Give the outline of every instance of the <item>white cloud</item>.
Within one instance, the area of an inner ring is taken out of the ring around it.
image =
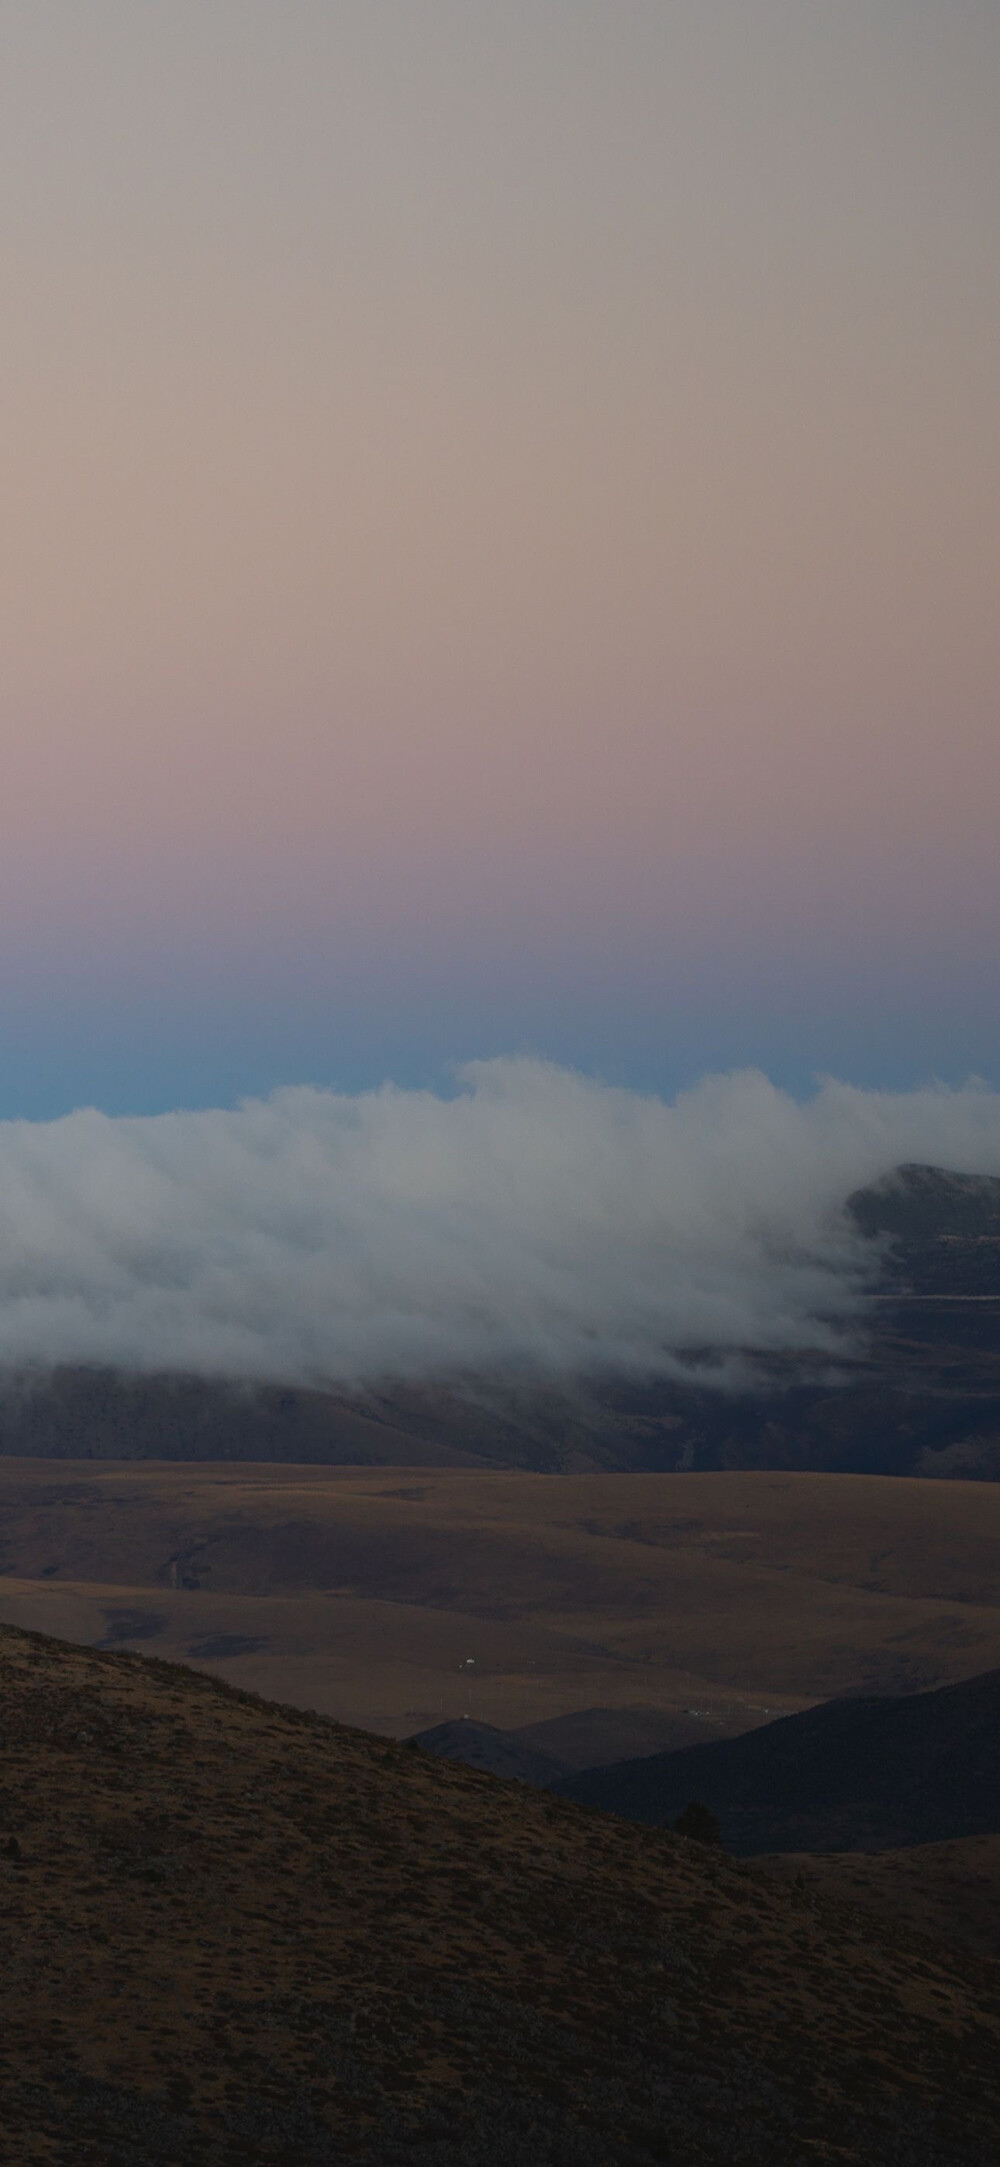
[[[294,1088],[234,1110],[119,1119],[84,1110],[53,1124],[0,1123],[0,1364],[91,1362],[303,1383],[345,1383],[526,1364],[552,1373],[601,1369],[675,1373],[686,1349],[835,1347],[860,1310],[860,1252],[840,1209],[849,1191],[908,1159],[1000,1174],[1000,1095],[979,1086],[879,1095],[829,1081],[801,1105],[754,1072],[709,1078],[671,1103],[608,1087],[536,1061],[506,1060],[469,1065],[454,1098],[388,1088],[354,1097]]]

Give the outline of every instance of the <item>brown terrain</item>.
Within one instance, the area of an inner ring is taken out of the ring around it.
[[[877,2167],[994,2167],[1000,2135],[1000,1971],[664,1832],[628,1825],[296,1710],[259,1703],[192,1672],[128,1655],[81,1650],[6,1629],[0,1635],[0,1919],[3,1934],[0,2159],[14,2167],[339,2167],[344,2161],[463,2167],[800,2166],[806,2159]]]
[[[0,1619],[86,1643],[137,1649],[208,1669],[238,1686],[399,1736],[467,1715],[505,1729],[534,1726],[529,1745],[577,1767],[730,1734],[838,1694],[914,1692],[1000,1667],[1000,1486],[773,1473],[551,1476],[466,1471],[64,1463],[0,1460]]]
[[[873,1853],[828,1854],[792,1853],[769,1855],[755,1862],[779,1879],[907,1923],[922,1934],[935,1936],[994,1961],[1000,1960],[1000,1834],[987,1834],[954,1841]]]
[[[545,1477],[465,1471],[65,1464],[0,1461],[0,1620],[84,1642],[160,1654],[262,1694],[397,1737],[467,1718],[514,1733],[527,1769],[534,1754],[579,1770],[739,1734],[835,1694],[920,1692],[1000,1666],[1000,1489],[992,1485],[778,1474]],[[987,1954],[1000,1888],[999,1864],[986,1838],[972,1897],[937,1845],[852,1863],[842,1884],[828,1858],[814,1861],[815,1874],[859,1904],[891,1902],[930,1933],[980,1917],[975,1944]],[[912,1858],[925,1853],[924,1907],[915,1909]]]

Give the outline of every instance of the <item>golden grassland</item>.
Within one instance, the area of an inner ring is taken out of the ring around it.
[[[235,1684],[398,1736],[464,1712],[507,1728],[587,1708],[653,1707],[687,1726],[676,1740],[724,1734],[844,1691],[904,1691],[951,1681],[1000,1665],[1000,1486],[816,1474],[750,1473],[553,1476],[475,1471],[0,1460],[0,1619],[85,1642],[123,1645],[206,1668]]]

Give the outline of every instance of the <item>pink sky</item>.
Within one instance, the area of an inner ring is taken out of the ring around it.
[[[756,0],[531,0],[491,10],[462,0],[182,0],[139,11],[127,0],[21,2],[0,23],[4,398],[0,418],[0,981],[9,1082],[0,1112],[114,1091],[114,1046],[142,1104],[293,1077],[393,1063],[403,1071],[513,1045],[653,1074],[752,1057],[796,1077],[817,1062],[870,1079],[997,1064],[998,558],[998,265],[1000,14],[977,0]],[[208,1017],[233,1049],[225,1074],[207,1045]],[[170,1017],[173,1068],[149,1027]]]

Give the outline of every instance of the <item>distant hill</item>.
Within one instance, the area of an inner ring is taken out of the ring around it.
[[[629,1705],[618,1707],[586,1707],[518,1727],[507,1734],[518,1744],[553,1756],[566,1765],[565,1772],[606,1765],[610,1762],[683,1747],[705,1740],[706,1726],[718,1736],[753,1728],[767,1719],[758,1711],[742,1705],[739,1710],[700,1710]]]
[[[706,1716],[639,1706],[615,1709],[586,1708],[508,1730],[465,1717],[443,1723],[413,1735],[409,1742],[439,1757],[454,1760],[498,1777],[523,1781],[538,1787],[552,1787],[576,1771],[607,1766],[616,1748],[621,1757],[679,1748],[705,1739]],[[723,1726],[713,1710],[715,1733],[725,1728],[744,1730],[761,1722],[747,1710],[741,1710],[739,1723]]]
[[[845,1212],[872,1249],[874,1280],[857,1354],[831,1383],[827,1359],[758,1358],[756,1387],[735,1392],[667,1381],[558,1379],[545,1383],[505,1376],[384,1386],[349,1394],[161,1375],[135,1377],[82,1366],[0,1380],[0,1455],[38,1457],[514,1468],[544,1472],[773,1469],[1000,1478],[1000,1180],[913,1164],[845,1200]]]
[[[995,2167],[1000,2126],[1000,1977],[995,1969],[843,1906],[830,1905],[678,1838],[579,1811],[551,1796],[236,1693],[198,1674],[132,1656],[89,1651],[0,1631],[0,1906],[3,1928],[0,2154],[17,2167],[249,2167],[609,2167],[800,2167],[805,2158],[875,2167]]]
[[[462,1718],[440,1724],[416,1734],[409,1742],[436,1757],[457,1762],[504,1779],[520,1781],[537,1787],[547,1787],[569,1773],[568,1764],[523,1745],[514,1734],[484,1723]]]
[[[961,1683],[901,1698],[835,1700],[743,1735],[573,1775],[555,1786],[562,1795],[633,1820],[669,1826],[692,1799],[704,1803],[720,1819],[724,1845],[737,1856],[769,1851],[861,1852],[1000,1833],[1000,1669]]]

